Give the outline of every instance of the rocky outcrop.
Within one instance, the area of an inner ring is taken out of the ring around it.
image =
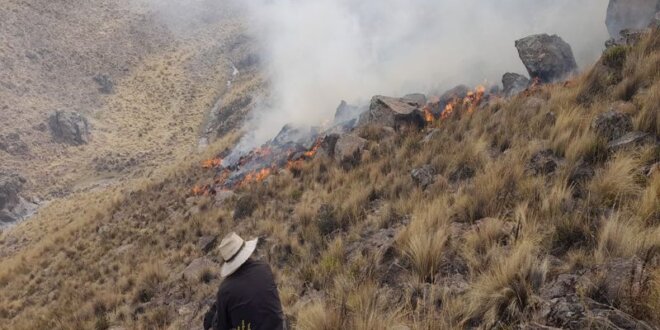
[[[612,141],[620,138],[632,130],[633,126],[631,117],[627,114],[615,111],[608,111],[597,116],[592,122],[591,127],[596,133],[600,137],[608,141]]]
[[[608,145],[608,150],[615,151],[632,147],[644,144],[649,144],[658,143],[655,137],[648,133],[644,132],[634,131],[636,132],[630,132],[615,140],[611,141]]]
[[[545,175],[549,174],[554,173],[559,166],[561,160],[555,155],[553,151],[549,149],[545,149],[538,152],[533,155],[527,166],[527,170],[534,175]]]
[[[349,105],[347,102],[342,100],[339,106],[337,107],[334,119],[334,123],[341,123],[345,122],[350,121],[359,117],[359,116],[362,111],[359,107],[353,105]]]
[[[14,174],[0,173],[0,209],[10,209],[19,203],[19,194],[23,187],[26,181],[25,179],[19,176]]]
[[[627,29],[640,29],[648,27],[654,20],[657,12],[660,11],[660,0],[610,0],[607,12],[606,23],[609,34],[613,38],[618,38],[621,31]]]
[[[36,205],[27,201],[19,195],[20,194],[26,181],[25,179],[18,175],[5,173],[0,172],[0,227],[7,224],[10,224],[22,219],[35,211]]]
[[[53,137],[55,141],[72,145],[80,145],[88,143],[89,135],[89,125],[87,119],[77,112],[71,111],[55,111],[49,118],[49,125]]]
[[[103,74],[99,74],[95,76],[94,75],[93,79],[99,86],[99,92],[103,93],[104,94],[112,94],[114,91],[114,82],[110,77],[109,75]]]
[[[336,161],[346,168],[349,168],[359,163],[363,152],[367,144],[367,140],[351,134],[346,134],[338,137],[335,144],[333,155]]]
[[[6,135],[0,135],[0,150],[7,152],[9,154],[14,156],[27,154],[29,151],[28,145],[23,141],[18,133],[11,133]]]
[[[376,124],[382,126],[388,126],[397,129],[410,126],[419,128],[424,127],[426,123],[424,114],[417,102],[418,101],[402,98],[395,98],[383,96],[374,96],[371,101],[369,110],[362,114],[359,119],[358,126],[362,126],[370,124]]]
[[[503,90],[505,97],[511,97],[516,95],[525,90],[530,84],[530,80],[526,77],[522,75],[515,73],[505,73],[502,78]]]
[[[518,50],[521,59],[532,78],[538,78],[541,82],[548,83],[565,79],[570,75],[576,72],[577,66],[571,47],[563,39],[556,35],[539,34],[526,37],[515,42],[515,45]]]
[[[419,93],[411,93],[413,94],[408,94],[406,95],[402,98],[406,103],[413,104],[417,105],[418,107],[422,107],[427,104],[427,99],[426,95]]]
[[[411,170],[411,176],[416,185],[424,189],[433,184],[435,180],[435,175],[434,177],[435,172],[434,168],[430,165],[426,165],[422,167]]]

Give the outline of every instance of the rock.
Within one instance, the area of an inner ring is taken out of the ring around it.
[[[89,125],[87,119],[77,112],[69,111],[57,111],[49,116],[49,125],[52,134],[55,141],[73,145],[80,145],[88,143],[89,135]]]
[[[252,215],[257,206],[257,202],[252,195],[244,195],[239,197],[236,203],[234,210],[233,219],[236,220],[240,220],[248,217]]]
[[[423,189],[426,189],[430,185],[434,183],[434,176],[435,172],[434,168],[430,165],[426,165],[422,167],[411,170],[411,176],[416,185],[417,185]]]
[[[307,126],[297,126],[293,124],[286,124],[280,131],[272,141],[272,144],[279,146],[283,146],[289,143],[299,144],[307,147],[311,147],[310,143],[314,143],[315,139],[318,135],[317,129]]]
[[[367,144],[367,140],[351,134],[340,135],[334,146],[333,158],[346,168],[349,168],[356,165],[360,162],[362,154]]]
[[[543,317],[545,318],[548,325],[571,329],[584,329],[585,321],[587,312],[585,308],[581,303],[581,299],[576,295],[570,295],[552,299],[542,310]]]
[[[515,45],[518,50],[520,58],[527,69],[531,78],[537,78],[542,82],[549,83],[565,79],[566,78],[577,71],[577,65],[571,47],[557,35],[538,34],[526,37],[515,42]]]
[[[534,175],[545,175],[550,174],[555,172],[559,165],[561,161],[554,153],[551,149],[546,149],[538,152],[533,155],[526,168]]]
[[[657,143],[656,139],[650,134],[645,132],[640,132],[636,131],[634,132],[630,132],[619,138],[607,144],[610,151],[615,151],[643,144],[647,144]]]
[[[620,112],[612,111],[608,111],[597,116],[592,123],[591,126],[595,133],[609,142],[620,138],[633,129],[633,125],[631,117],[627,114]]]
[[[613,306],[620,306],[623,300],[640,294],[645,282],[648,278],[649,274],[644,272],[644,263],[637,257],[631,258],[617,258],[609,261],[605,264],[599,266],[594,269],[590,277],[599,278],[599,298],[600,302]]]
[[[209,272],[215,274],[219,268],[219,265],[206,257],[202,257],[194,260],[187,266],[181,274],[182,277],[190,281],[201,280],[202,276],[205,272]]]
[[[615,309],[607,305],[599,304],[587,298],[586,302],[589,306],[590,310],[590,315],[591,327],[599,329],[619,329],[642,330],[652,330],[654,329],[644,322],[640,321],[618,309]]]
[[[445,109],[446,105],[456,99],[462,100],[466,97],[470,90],[466,85],[458,85],[453,88],[445,92],[440,96],[439,101],[437,107],[432,108],[431,110],[436,117],[440,116]]]
[[[103,93],[104,94],[109,94],[113,93],[114,89],[114,83],[110,77],[111,76],[109,76],[105,74],[99,74],[95,76],[94,75],[93,79],[99,86],[99,92]]]
[[[515,73],[505,73],[502,78],[503,90],[505,97],[510,97],[514,96],[527,89],[531,83],[529,79],[522,75]]]
[[[424,94],[418,93],[411,93],[413,94],[408,94],[406,95],[401,99],[410,104],[414,104],[418,107],[422,107],[426,105],[427,103],[427,98]]]
[[[358,107],[353,105],[349,105],[346,101],[342,100],[339,106],[337,107],[334,119],[334,123],[343,123],[358,118],[363,111]]]
[[[28,153],[29,149],[26,143],[22,141],[20,135],[17,133],[12,133],[0,136],[0,150],[4,151],[11,155],[24,155]]]
[[[610,0],[609,5],[607,10],[606,23],[609,34],[613,38],[617,38],[622,30],[629,29],[640,29],[648,27],[653,21],[656,14],[660,9],[660,0]]]
[[[19,204],[20,200],[19,194],[22,190],[23,186],[26,182],[26,180],[20,176],[15,174],[9,174],[0,172],[0,210],[5,209],[12,210],[15,206]]]
[[[644,29],[625,29],[620,32],[618,37],[614,37],[606,41],[605,45],[607,50],[608,49],[618,46],[632,46],[636,45],[647,31]]]
[[[369,110],[360,115],[358,126],[364,126],[370,124],[376,124],[382,126],[388,126],[397,129],[404,127],[413,127],[420,128],[424,127],[426,123],[423,110],[417,105],[416,101],[400,98],[399,99],[385,96],[374,96],[371,101]]]
[[[209,253],[216,245],[217,241],[217,236],[212,235],[208,235],[199,238],[198,243],[197,245],[200,250],[205,253]]]

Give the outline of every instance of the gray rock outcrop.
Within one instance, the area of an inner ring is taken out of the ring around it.
[[[527,89],[531,83],[529,79],[522,75],[515,73],[505,73],[502,78],[503,90],[505,97],[510,97],[514,96]]]
[[[387,126],[395,128],[399,128],[403,126],[410,126],[423,127],[426,123],[423,111],[417,103],[417,101],[403,98],[397,98],[382,96],[374,96],[371,101],[368,111],[361,115],[357,126],[362,126],[370,124],[374,124],[382,126]]]
[[[597,135],[603,138],[609,142],[620,138],[629,132],[633,130],[633,125],[631,117],[627,114],[615,111],[608,111],[597,116],[591,124],[591,128],[595,131]]]
[[[340,135],[334,146],[334,159],[345,167],[351,167],[360,162],[362,155],[367,143],[367,140],[351,134]]]
[[[527,69],[531,78],[537,78],[542,82],[549,83],[565,79],[566,78],[577,71],[577,65],[570,45],[557,35],[539,34],[523,38],[516,41],[515,45],[519,53],[520,58]]]
[[[657,12],[660,11],[660,0],[610,0],[607,12],[606,23],[609,34],[613,38],[618,38],[621,31],[628,29],[642,29],[648,27],[654,20]]]
[[[49,116],[49,125],[53,137],[55,141],[72,145],[80,145],[88,143],[89,139],[89,124],[86,118],[77,112],[71,111],[57,111]]]

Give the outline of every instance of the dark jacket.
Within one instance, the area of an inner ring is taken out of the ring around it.
[[[220,286],[215,304],[207,314],[204,321],[205,329],[227,330],[233,329],[268,330],[284,330],[284,318],[277,288],[269,265],[265,262],[248,259],[236,272],[225,278]]]

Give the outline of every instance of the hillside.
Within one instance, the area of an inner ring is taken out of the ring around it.
[[[227,80],[236,80],[236,89],[255,84],[249,67],[241,67],[242,75],[233,77],[233,69],[252,55],[250,40],[244,36],[239,13],[232,7],[223,4],[209,5],[207,12],[190,12],[189,25],[173,21],[150,1],[33,1],[14,0],[5,2],[0,10],[0,42],[0,110],[0,172],[21,175],[26,181],[21,195],[31,202],[41,203],[74,193],[115,184],[128,179],[145,176],[163,163],[174,162],[197,150],[197,143],[203,128],[201,124],[213,106],[227,91]],[[89,135],[82,144],[65,143],[54,138],[49,118],[56,110],[75,111],[88,121]]]
[[[0,238],[3,251],[23,241],[32,242],[0,259],[0,329],[167,329],[197,328],[218,286],[219,257],[212,240],[234,230],[245,237],[261,237],[258,254],[273,266],[288,321],[297,329],[421,329],[500,328],[545,329],[549,326],[574,329],[654,329],[660,327],[660,146],[660,33],[656,28],[633,47],[619,46],[608,49],[592,70],[565,83],[535,85],[511,99],[495,98],[472,111],[459,103],[453,111],[419,129],[392,131],[376,125],[361,126],[354,133],[368,141],[358,161],[343,165],[319,153],[317,157],[280,170],[263,181],[243,185],[228,194],[195,194],[192,188],[215,182],[217,173],[202,162],[230,149],[238,137],[232,134],[210,145],[206,153],[176,162],[150,175],[106,190],[74,195],[56,202]],[[635,133],[633,140],[617,140]]]

